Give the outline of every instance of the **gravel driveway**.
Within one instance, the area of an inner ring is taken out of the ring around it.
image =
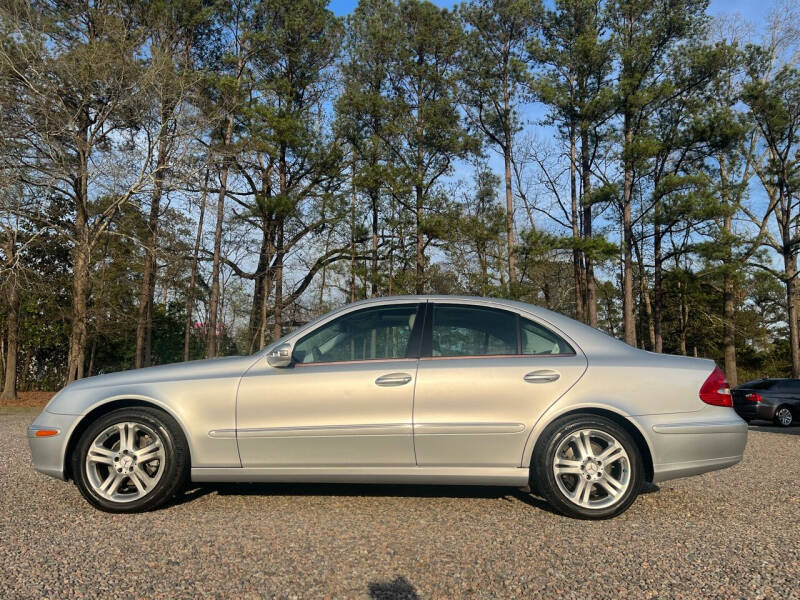
[[[0,419],[0,599],[25,598],[344,598],[510,598],[514,597],[613,598],[800,598],[800,436],[751,430],[744,462],[733,468],[695,478],[668,482],[640,497],[627,513],[609,522],[579,522],[551,513],[541,501],[515,490],[504,488],[296,485],[238,485],[193,489],[180,503],[154,513],[114,516],[93,510],[72,486],[33,472],[24,432],[35,412],[5,410]]]

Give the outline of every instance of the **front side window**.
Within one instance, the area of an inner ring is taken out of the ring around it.
[[[434,305],[432,326],[431,353],[434,357],[480,356],[517,354],[517,316],[504,311],[479,307],[438,305]]]
[[[361,310],[350,313],[322,326],[304,337],[295,345],[293,356],[294,361],[300,364],[404,358],[408,355],[410,341],[418,309],[416,304],[374,307]]]

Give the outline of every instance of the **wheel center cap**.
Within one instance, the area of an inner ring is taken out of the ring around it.
[[[130,456],[126,455],[120,458],[120,465],[123,469],[127,469],[126,470],[131,468],[133,464],[133,458]]]
[[[593,461],[589,461],[585,466],[585,470],[590,474],[593,475],[597,473],[599,469],[598,465]]]

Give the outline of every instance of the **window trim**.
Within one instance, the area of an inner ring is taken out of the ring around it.
[[[422,332],[425,322],[420,317],[425,315],[425,302],[408,302],[404,303],[380,304],[376,306],[365,306],[358,309],[346,312],[325,322],[305,333],[292,343],[292,358],[291,367],[301,367],[357,364],[362,363],[419,360],[420,356],[420,351]],[[295,359],[294,354],[296,347],[303,341],[323,328],[331,325],[341,319],[350,317],[360,312],[401,307],[412,307],[416,305],[416,318],[410,334],[406,350],[406,356],[402,357],[362,359],[356,360],[301,363]],[[414,352],[414,345],[416,345],[416,352]]]
[[[529,358],[534,359],[574,357],[578,354],[573,344],[562,335],[554,331],[552,327],[543,324],[534,318],[528,316],[524,317],[518,312],[492,306],[444,302],[427,302],[427,309],[425,313],[425,322],[419,359],[424,361],[435,360],[476,359]],[[432,337],[434,306],[457,308],[471,308],[502,312],[514,316],[516,325],[516,354],[491,354],[448,356],[432,356]],[[521,322],[523,318],[541,327],[550,332],[574,350],[570,353],[546,354],[523,354],[521,346]]]

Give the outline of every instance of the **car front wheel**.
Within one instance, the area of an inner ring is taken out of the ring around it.
[[[146,407],[119,409],[102,416],[90,425],[83,433],[72,456],[72,471],[75,482],[84,497],[97,508],[110,512],[137,512],[154,509],[168,501],[183,488],[188,470],[188,451],[182,432],[174,419],[162,411]]]
[[[625,511],[637,497],[643,481],[643,467],[639,450],[629,434],[621,427],[609,419],[593,415],[570,415],[554,422],[545,429],[535,450],[532,464],[535,487],[558,511],[568,516],[587,519],[603,519],[615,516]]]

